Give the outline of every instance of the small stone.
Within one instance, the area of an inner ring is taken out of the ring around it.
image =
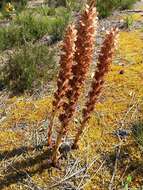
[[[70,143],[62,143],[59,148],[59,153],[60,151],[61,157],[62,157],[66,159],[67,158],[67,154],[71,151],[71,147]]]
[[[124,138],[128,136],[129,134],[129,132],[128,131],[123,129],[118,129],[120,130],[115,131],[115,135],[119,136],[120,138]]]
[[[120,74],[122,75],[126,72],[124,70],[120,70],[119,73]]]

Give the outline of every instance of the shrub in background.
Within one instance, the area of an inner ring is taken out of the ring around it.
[[[123,9],[128,9],[132,8],[132,5],[138,1],[140,0],[119,0],[121,1],[117,0],[120,2],[118,4],[120,9],[125,10]]]
[[[12,48],[13,46],[17,46],[18,44],[22,44],[24,41],[24,37],[23,28],[21,27],[16,26],[12,24],[10,26],[6,27],[0,28],[0,51],[2,51],[6,49]]]
[[[48,0],[46,1],[50,7],[64,6],[66,6],[66,0]]]
[[[117,0],[107,0],[109,1],[105,0],[97,0],[96,4],[98,12],[99,12],[100,17],[105,17],[109,16],[114,8],[117,7]]]
[[[9,60],[7,64],[4,66],[2,74],[4,83],[8,86],[8,88],[14,92],[15,93],[21,93],[28,89],[32,89],[30,88],[39,86],[41,83],[53,80],[54,77],[56,77],[57,71],[57,67],[55,59],[55,51],[48,48],[47,46],[43,45],[27,45],[29,46],[25,46],[20,50],[15,52]]]
[[[100,17],[105,17],[109,16],[112,12],[113,10],[118,9],[122,9],[120,10],[126,9],[130,9],[134,3],[138,1],[139,0],[97,0],[96,3],[97,9],[99,13]]]
[[[55,41],[61,39],[63,35],[65,27],[66,27],[68,22],[70,18],[70,15],[66,9],[58,9],[55,13],[55,15],[51,17],[52,16],[42,16],[41,14],[31,11],[26,12],[28,11],[22,13],[17,16],[16,17],[9,26],[0,28],[0,50],[4,51],[3,50],[11,48],[15,46],[19,46],[25,43],[26,42],[35,41],[41,38],[45,35],[49,35],[53,36],[54,39],[55,37]]]
[[[13,1],[15,6],[15,7],[17,11],[21,11],[25,9],[27,5],[28,1],[29,0],[15,0]]]

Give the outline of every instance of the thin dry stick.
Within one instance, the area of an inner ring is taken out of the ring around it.
[[[96,175],[97,175],[98,171],[99,173],[100,171],[104,165],[106,161],[106,159],[104,160],[103,161],[97,170],[95,171],[93,176],[91,176],[89,180],[78,189],[80,190],[82,190],[86,187],[84,186],[88,186],[86,185],[92,181],[92,178],[93,180]]]
[[[69,79],[71,78],[72,72],[72,68],[75,51],[76,32],[75,26],[74,25],[70,25],[67,29],[62,47],[62,52],[60,62],[60,69],[58,78],[57,82],[57,86],[58,88],[54,95],[53,108],[52,113],[48,130],[48,145],[51,145],[51,140],[53,124],[54,120],[57,110],[58,109],[62,106],[63,97],[64,97],[66,92],[69,88]]]
[[[50,188],[52,189],[53,188],[57,186],[58,186],[64,182],[69,180],[74,177],[79,175],[80,174],[85,172],[86,171],[86,167],[85,167],[81,169],[80,169],[74,173],[69,176],[67,176],[67,177],[63,179],[59,182],[49,187]]]
[[[82,116],[83,114],[83,120],[79,129],[75,137],[73,145],[73,148],[77,148],[78,146],[77,144],[79,140],[81,135],[83,132],[87,122],[89,119],[96,103],[102,90],[105,79],[105,76],[108,72],[110,68],[110,65],[112,61],[113,56],[116,43],[116,38],[118,33],[118,29],[115,28],[111,30],[111,31],[107,33],[100,52],[98,60],[97,69],[95,72],[94,78],[91,87],[91,89],[88,95],[88,99],[83,110]]]
[[[58,135],[55,147],[53,153],[53,163],[56,164],[57,158],[57,151],[63,137],[67,132],[68,128],[67,128],[69,123],[71,120],[76,109],[77,102],[79,97],[81,93],[81,88],[83,87],[86,76],[89,66],[92,62],[93,58],[94,47],[97,19],[97,15],[96,8],[92,8],[87,5],[85,10],[81,16],[79,21],[77,31],[78,29],[78,34],[76,44],[75,63],[72,68],[73,77],[69,82],[71,89],[72,90],[67,91],[66,95],[68,99],[68,103],[64,102],[63,108],[64,112],[59,117],[60,122],[61,120],[61,126],[59,132],[58,130]]]
[[[112,190],[114,180],[116,175],[118,163],[119,158],[121,150],[121,144],[119,144],[118,148],[117,146],[116,158],[114,167],[114,171],[113,172],[112,177],[109,184],[109,190]]]

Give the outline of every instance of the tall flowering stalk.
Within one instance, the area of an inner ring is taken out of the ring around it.
[[[63,99],[66,93],[69,89],[69,80],[71,79],[72,73],[72,67],[74,58],[75,50],[76,32],[75,26],[73,25],[69,25],[66,32],[62,47],[62,52],[59,64],[60,64],[60,69],[58,78],[57,83],[57,90],[54,95],[53,108],[52,113],[48,130],[48,145],[51,145],[51,140],[53,124],[57,109],[59,109],[62,105]]]
[[[67,133],[68,128],[67,128],[70,121],[74,113],[76,108],[77,102],[81,93],[81,90],[84,84],[86,77],[87,72],[91,63],[92,63],[94,50],[95,38],[96,29],[97,23],[97,15],[96,8],[90,7],[86,4],[86,8],[83,13],[80,17],[77,28],[77,35],[75,59],[74,60],[75,62],[72,68],[72,72],[73,76],[71,80],[69,81],[70,87],[66,94],[68,101],[63,104],[63,113],[59,115],[59,119],[61,122],[61,127],[58,132],[58,135],[55,147],[53,154],[53,163],[56,163],[57,159],[57,151],[60,144],[64,135]]]
[[[115,48],[117,39],[116,41],[118,30],[116,27],[109,32],[107,33],[100,52],[98,60],[97,69],[95,72],[93,81],[91,86],[91,90],[90,90],[88,95],[88,99],[86,103],[82,113],[83,117],[83,120],[79,129],[75,137],[73,145],[73,148],[77,148],[78,146],[77,144],[79,140],[81,135],[83,132],[87,122],[89,119],[91,115],[91,113],[94,109],[94,107],[102,90],[104,82],[105,82],[105,77],[109,70],[112,61]]]

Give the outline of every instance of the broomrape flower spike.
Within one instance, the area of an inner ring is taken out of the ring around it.
[[[110,68],[111,63],[113,58],[114,51],[117,43],[117,39],[118,29],[116,28],[112,29],[111,30],[111,31],[106,33],[106,36],[100,51],[98,59],[97,69],[95,72],[91,87],[91,91],[90,89],[88,96],[88,99],[82,112],[82,115],[83,119],[80,127],[76,135],[74,140],[73,147],[71,147],[75,149],[79,146],[77,144],[80,138],[80,137],[83,132],[87,122],[90,118],[91,114],[94,109],[94,107],[102,90],[104,82],[105,82],[105,76],[108,72]]]
[[[55,164],[57,160],[57,151],[62,139],[66,134],[68,129],[69,122],[70,122],[72,118],[76,108],[77,102],[81,93],[81,90],[84,84],[89,67],[92,62],[93,58],[95,39],[96,30],[97,22],[97,13],[96,8],[87,6],[86,4],[86,7],[79,20],[77,28],[77,34],[76,49],[74,63],[72,70],[73,77],[71,78],[69,82],[70,88],[66,92],[66,96],[68,100],[68,102],[64,102],[63,107],[63,113],[59,115],[59,119],[61,122],[61,127],[58,132],[58,135],[55,147],[54,149],[52,161]]]
[[[51,143],[51,140],[53,124],[57,109],[60,109],[61,106],[66,92],[69,88],[69,80],[71,77],[72,68],[74,55],[75,51],[76,32],[75,26],[72,23],[67,29],[66,32],[62,47],[62,51],[61,58],[59,63],[60,65],[60,69],[58,78],[57,83],[57,90],[54,95],[53,108],[52,113],[48,130],[48,144],[50,147]]]
[[[89,9],[91,8],[87,5],[85,10],[81,16],[80,20],[79,21],[77,31],[78,29],[78,33],[76,44],[75,63],[72,68],[73,76],[73,78],[69,81],[70,87],[71,87],[69,91],[67,91],[66,95],[69,101],[68,104],[66,103],[63,105],[64,109],[64,113],[60,115],[59,119],[63,125],[66,124],[66,126],[71,119],[75,111],[75,108],[79,97],[81,93],[81,90],[84,84],[89,67],[92,62],[93,58],[95,40],[95,36],[97,21],[97,13],[95,8]]]

